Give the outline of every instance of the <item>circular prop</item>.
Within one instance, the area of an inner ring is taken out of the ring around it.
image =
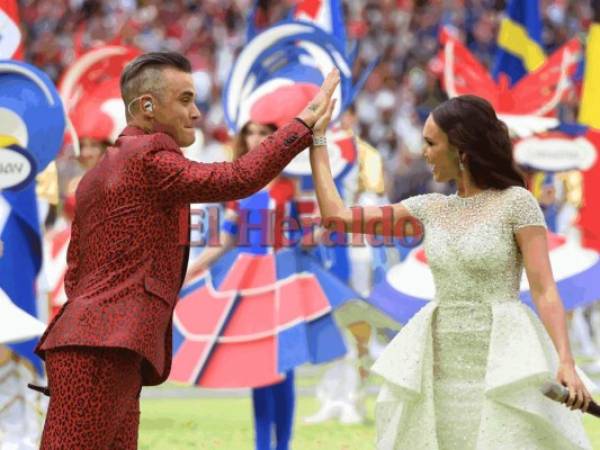
[[[34,179],[36,173],[36,164],[31,154],[21,147],[17,145],[11,145],[4,147],[0,147],[0,190],[5,189],[18,190],[25,186]]]
[[[341,81],[333,96],[339,100],[334,111],[332,122],[336,120],[352,100],[354,93],[352,78],[351,65],[342,43],[318,27],[306,22],[283,22],[262,32],[246,45],[240,54],[230,74],[224,90],[223,105],[226,122],[231,131],[236,132],[250,119],[250,112],[259,99],[285,86],[292,86],[296,84],[312,84],[318,88],[331,69],[336,68],[340,71]],[[278,96],[278,102],[271,104],[272,109],[287,108],[288,96]]]
[[[33,66],[25,63],[9,60],[11,61],[0,61],[0,136],[10,136],[21,147],[26,149],[26,153],[32,156],[35,162],[32,166],[33,170],[42,171],[54,159],[62,144],[65,126],[65,114],[62,102],[52,82],[45,73]]]

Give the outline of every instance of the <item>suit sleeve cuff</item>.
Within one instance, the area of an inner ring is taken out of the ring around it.
[[[311,135],[313,131],[311,127],[306,124],[306,122],[298,117],[295,117],[294,119],[299,122],[307,128],[310,131]]]

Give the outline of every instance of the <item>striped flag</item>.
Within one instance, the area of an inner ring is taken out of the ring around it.
[[[497,81],[503,72],[509,77],[511,86],[521,79],[526,74],[534,71],[542,65],[546,58],[541,42],[542,26],[538,0],[511,0],[507,7],[505,15],[501,22],[497,42],[498,47],[493,74]]]

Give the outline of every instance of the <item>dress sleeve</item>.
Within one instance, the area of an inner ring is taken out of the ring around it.
[[[509,205],[509,219],[514,233],[525,226],[540,226],[546,228],[546,222],[542,211],[537,201],[530,191],[524,188],[514,186]]]
[[[428,203],[429,205],[431,198],[431,194],[423,194],[410,197],[401,201],[400,204],[405,207],[412,216],[416,218],[425,223],[427,220]]]

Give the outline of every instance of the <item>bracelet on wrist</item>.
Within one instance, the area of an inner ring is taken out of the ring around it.
[[[315,146],[326,146],[327,144],[327,140],[325,135],[321,136],[313,136],[313,141],[312,145]]]

